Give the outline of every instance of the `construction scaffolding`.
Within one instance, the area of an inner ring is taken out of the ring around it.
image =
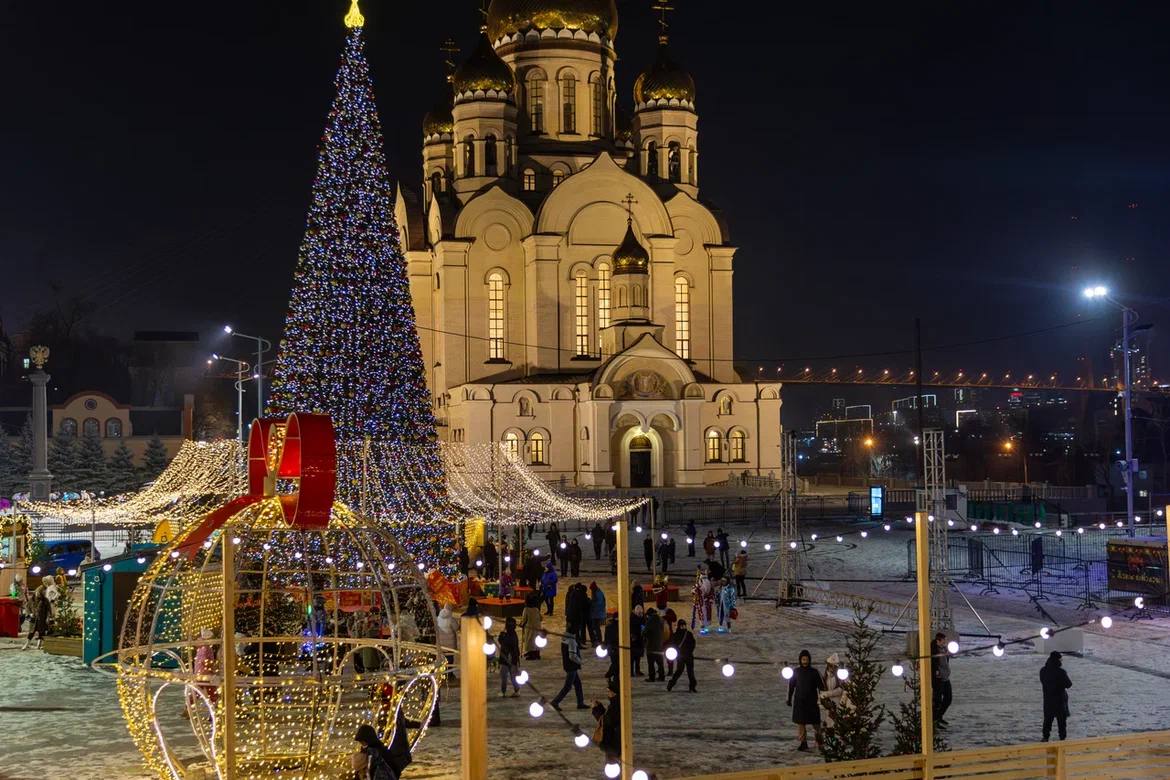
[[[925,429],[922,436],[924,489],[919,493],[918,504],[920,519],[924,513],[929,524],[930,550],[930,560],[931,620],[936,630],[951,633],[954,628],[954,620],[949,598],[951,584],[946,563],[948,544],[948,530],[946,504],[945,446],[943,429]]]
[[[795,596],[794,589],[799,579],[799,569],[803,550],[798,529],[796,502],[797,486],[795,432],[782,432],[781,441],[781,461],[780,470],[782,486],[779,495],[779,529],[780,533],[778,603],[787,603]]]

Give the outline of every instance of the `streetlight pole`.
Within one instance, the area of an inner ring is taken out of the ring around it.
[[[230,325],[225,325],[223,329],[226,334],[255,341],[257,345],[257,361],[255,365],[255,378],[257,382],[257,419],[262,419],[264,415],[263,407],[264,403],[263,380],[264,353],[272,347],[271,342],[261,337],[245,334],[237,331]]]
[[[236,365],[237,377],[235,384],[237,391],[237,437],[241,444],[244,445],[243,400],[243,383],[248,376],[249,366],[246,362],[217,354],[213,354],[211,359],[207,361],[209,365],[214,361],[230,362]]]

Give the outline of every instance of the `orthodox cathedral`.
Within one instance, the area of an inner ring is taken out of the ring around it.
[[[732,275],[736,251],[725,226],[699,196],[698,114],[694,79],[674,61],[663,27],[656,60],[634,85],[632,122],[620,106],[614,80],[618,18],[614,0],[492,0],[477,47],[449,78],[441,101],[423,119],[423,176],[421,194],[399,189],[396,203],[422,348],[442,439],[457,442],[500,442],[526,460],[541,477],[584,487],[676,487],[708,485],[745,472],[764,475],[779,470],[780,384],[742,381],[733,367]]]

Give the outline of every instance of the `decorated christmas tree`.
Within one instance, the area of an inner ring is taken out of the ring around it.
[[[394,215],[381,131],[363,44],[363,21],[355,0],[345,21],[350,30],[335,81],[336,93],[319,150],[318,168],[272,384],[268,414],[283,415],[298,411],[328,413],[333,419],[340,454],[339,498],[396,527],[401,542],[424,563],[435,564],[450,546],[444,537],[445,485],[407,275]],[[365,440],[394,443],[395,463],[372,469],[352,465]],[[356,473],[379,484],[362,487]],[[368,496],[377,496],[374,507],[367,504]]]

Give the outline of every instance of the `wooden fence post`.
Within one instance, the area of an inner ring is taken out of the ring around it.
[[[461,705],[461,780],[487,780],[488,756],[487,725],[487,657],[483,650],[486,634],[477,616],[463,616],[461,620],[459,649]]]

